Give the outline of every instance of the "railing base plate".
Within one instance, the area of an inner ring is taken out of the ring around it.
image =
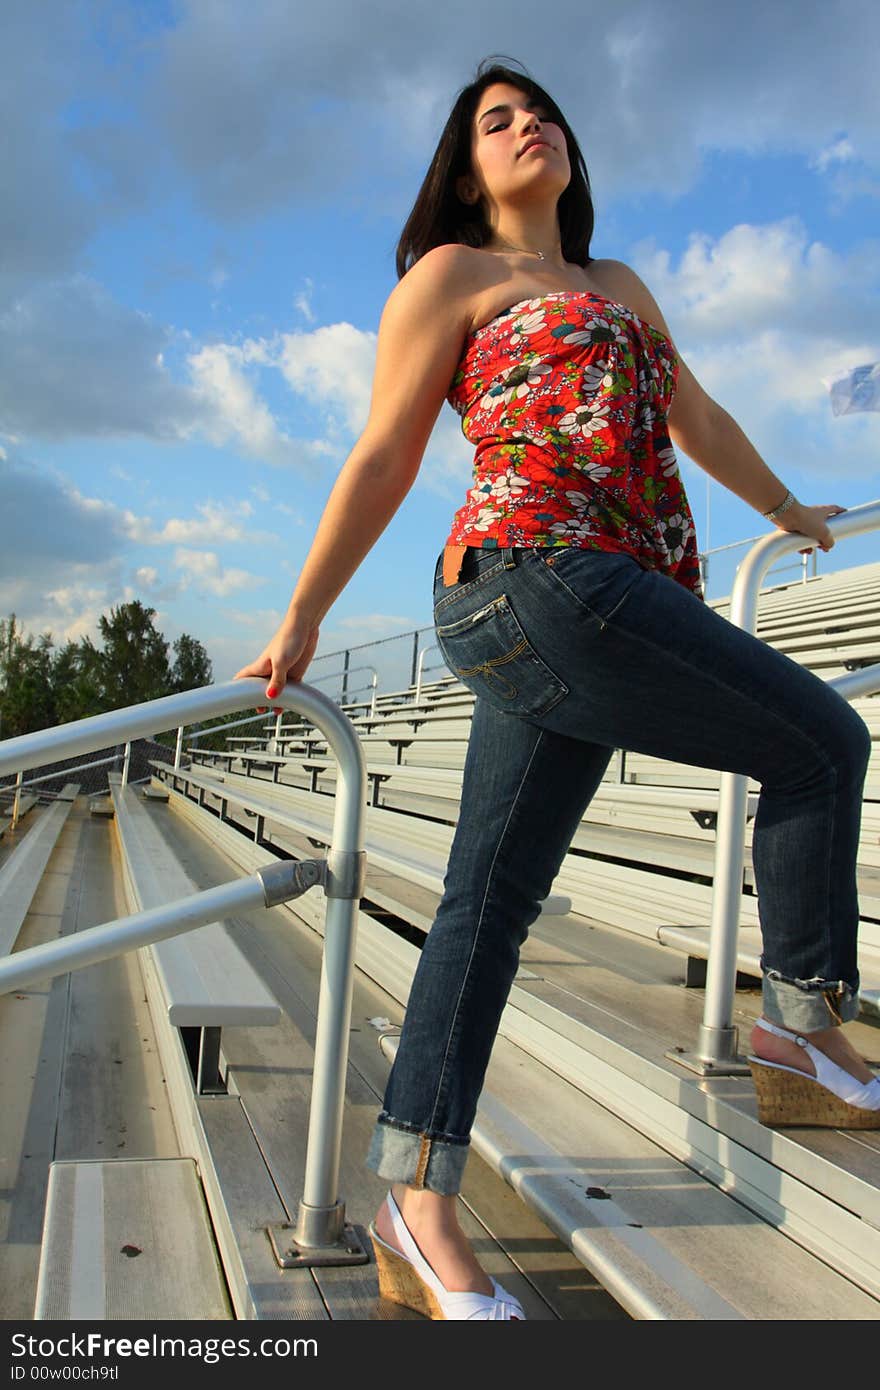
[[[303,1246],[298,1243],[292,1233],[295,1228],[293,1223],[272,1224],[266,1228],[278,1263],[283,1268],[296,1268],[308,1266],[335,1266],[368,1263],[370,1259],[370,1250],[359,1230],[352,1223],[345,1221],[338,1242],[328,1246]]]
[[[687,1052],[670,1049],[665,1052],[666,1057],[698,1075],[706,1077],[744,1075],[750,1075],[750,1068],[747,1062],[739,1057],[730,1058],[714,1062],[701,1057],[695,1052]]]

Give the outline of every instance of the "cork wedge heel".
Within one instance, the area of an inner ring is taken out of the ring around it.
[[[420,1279],[409,1261],[380,1238],[375,1228],[375,1223],[371,1222],[368,1229],[373,1243],[378,1275],[380,1297],[411,1308],[432,1320],[444,1320],[444,1315],[436,1298],[429,1287]]]
[[[526,1320],[521,1303],[492,1278],[494,1297],[469,1291],[448,1291],[425,1259],[408,1229],[390,1190],[386,1199],[395,1235],[405,1253],[401,1253],[379,1237],[374,1220],[368,1227],[376,1258],[380,1296],[412,1309],[433,1320]]]
[[[757,1092],[759,1122],[769,1127],[804,1126],[849,1129],[880,1129],[880,1080],[876,1076],[868,1083],[862,1083],[845,1071],[801,1035],[758,1018],[758,1025],[764,1030],[792,1040],[805,1049],[816,1069],[816,1075],[751,1055],[747,1058]]]

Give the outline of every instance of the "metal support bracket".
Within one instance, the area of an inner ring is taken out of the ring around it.
[[[324,880],[324,861],[316,860],[287,860],[261,867],[256,872],[264,890],[265,906],[270,907],[279,904],[301,895],[316,884]]]
[[[327,898],[358,899],[363,895],[366,875],[366,852],[335,850],[331,848],[325,859],[284,861],[263,867],[256,871],[263,886],[266,907],[273,906],[299,896],[317,884],[322,884]]]
[[[750,1075],[750,1067],[738,1050],[738,1029],[734,1026],[718,1029],[712,1029],[701,1026],[697,1050],[691,1051],[672,1049],[666,1051],[665,1056],[694,1073],[703,1077]]]
[[[266,1228],[277,1262],[283,1268],[297,1268],[313,1266],[336,1266],[370,1263],[370,1249],[360,1229],[344,1219],[344,1203],[337,1201],[334,1207],[325,1209],[309,1208],[301,1201],[299,1205],[300,1213],[298,1224],[280,1223],[271,1225]],[[321,1243],[309,1243],[309,1236]]]
[[[366,872],[366,852],[335,849],[331,847],[328,851],[325,863],[327,867],[324,886],[325,895],[329,898],[360,899],[364,892]]]

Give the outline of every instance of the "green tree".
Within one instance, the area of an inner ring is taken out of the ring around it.
[[[189,634],[182,634],[174,643],[174,664],[169,667],[167,642],[155,625],[155,610],[136,601],[114,608],[98,621],[103,645],[98,647],[87,636],[76,642],[69,640],[54,651],[51,632],[36,638],[23,632],[14,613],[0,620],[0,738],[7,738],[207,685],[213,682],[212,664],[202,644]]]
[[[103,615],[98,622],[104,644],[103,651],[98,653],[98,666],[101,709],[106,711],[140,703],[169,694],[171,677],[168,659],[168,644],[154,625],[156,609],[143,606],[138,599],[111,610],[109,618]]]
[[[87,636],[78,643],[69,641],[56,652],[53,663],[52,679],[55,702],[56,723],[66,723],[98,714],[102,711],[100,677],[100,654]]]
[[[175,658],[171,671],[171,681],[170,694],[202,687],[213,683],[213,675],[212,664],[203,645],[191,635],[184,633],[173,644]]]
[[[55,722],[51,656],[52,640],[50,633],[43,633],[36,641],[32,635],[24,636],[13,613],[8,620],[0,620],[0,737],[6,739],[46,727]]]

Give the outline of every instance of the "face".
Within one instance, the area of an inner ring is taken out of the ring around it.
[[[546,107],[533,101],[520,89],[505,83],[497,83],[486,88],[477,102],[472,129],[471,152],[471,175],[458,181],[458,194],[471,203],[482,195],[490,205],[505,200],[538,195],[558,197],[568,184],[571,174],[564,131],[560,125],[548,119],[550,114]]]

